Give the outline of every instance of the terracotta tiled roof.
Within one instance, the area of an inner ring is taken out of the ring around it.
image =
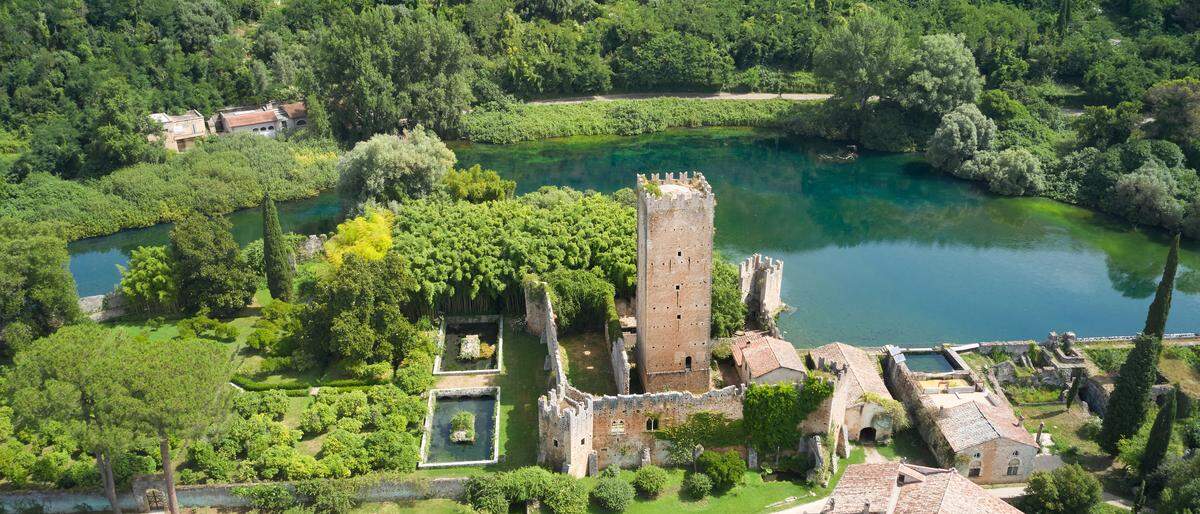
[[[954,470],[919,467],[896,462],[872,464],[859,464],[849,466],[832,494],[823,512],[830,513],[858,514],[864,512],[887,514],[1019,514],[1020,511],[995,497]],[[871,508],[865,509],[868,501]]]
[[[227,129],[231,129],[237,127],[276,122],[276,113],[273,111],[257,111],[229,114],[223,114],[224,123]]]
[[[731,345],[736,365],[740,367],[745,363],[749,366],[750,378],[757,378],[777,369],[784,368],[799,371],[806,371],[803,363],[792,345],[784,340],[773,337],[761,332],[746,332],[736,336]]]
[[[872,393],[887,398],[892,398],[876,366],[876,360],[860,348],[845,344],[836,342],[811,350],[809,355],[815,365],[822,366],[822,361],[826,367],[834,363],[838,366],[848,366],[847,378],[851,381],[847,397],[850,401],[856,403],[863,393]]]
[[[307,116],[306,105],[304,102],[294,102],[281,105],[281,107],[289,119],[305,118]]]
[[[969,401],[956,406],[940,409],[937,416],[937,426],[953,450],[957,452],[994,439],[1003,438],[1036,447],[1037,443],[1032,435],[1024,428],[1007,408],[996,406],[978,401]]]

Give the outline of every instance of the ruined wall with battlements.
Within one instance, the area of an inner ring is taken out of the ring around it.
[[[711,316],[711,276],[715,198],[709,185],[701,173],[637,176],[638,272],[636,314],[638,322],[637,365],[645,390],[649,392],[676,390],[703,392],[709,389],[709,348]]]
[[[781,291],[783,271],[783,261],[755,254],[742,261],[739,265],[741,299],[747,305],[749,318],[761,322],[774,318],[785,306],[781,299]]]

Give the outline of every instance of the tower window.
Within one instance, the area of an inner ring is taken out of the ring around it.
[[[659,420],[653,417],[649,417],[646,421],[646,431],[653,431],[658,430],[659,426]]]
[[[681,314],[677,314],[677,319],[681,319]]]
[[[677,251],[677,256],[682,256],[682,252],[681,251]]]
[[[693,357],[689,356],[685,358],[685,370],[690,371],[692,370],[692,358]]]

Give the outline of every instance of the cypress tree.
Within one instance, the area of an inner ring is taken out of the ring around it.
[[[1178,392],[1178,385],[1166,397],[1162,407],[1155,419],[1139,467],[1142,477],[1147,476],[1155,471],[1163,461],[1171,441],[1173,427],[1176,415],[1176,396]]]
[[[1057,29],[1060,36],[1065,36],[1072,21],[1072,0],[1059,0],[1059,10],[1057,18]]]
[[[262,205],[264,258],[264,268],[270,293],[273,298],[290,302],[293,282],[293,271],[291,266],[290,251],[283,238],[276,208],[269,194],[264,194]]]
[[[1099,438],[1099,445],[1114,456],[1117,452],[1117,445],[1120,440],[1135,434],[1145,418],[1151,389],[1156,379],[1157,365],[1161,344],[1161,340],[1140,333],[1134,340],[1135,345],[1120,368],[1113,392],[1109,397]]]
[[[1172,241],[1164,268],[1163,275],[1148,313],[1145,327],[1142,333],[1161,339],[1165,331],[1165,326],[1170,308],[1172,294],[1178,262],[1178,256],[1180,241],[1180,237],[1177,233]]]
[[[1150,391],[1157,378],[1157,365],[1170,306],[1178,259],[1180,238],[1177,233],[1172,241],[1164,268],[1163,276],[1149,310],[1145,327],[1134,341],[1134,347],[1122,365],[1115,382],[1115,388],[1108,401],[1099,440],[1100,446],[1115,456],[1119,440],[1135,434],[1145,418]]]

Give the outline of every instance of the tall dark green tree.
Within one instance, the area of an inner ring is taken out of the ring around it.
[[[291,300],[293,277],[291,250],[284,240],[275,205],[269,194],[265,194],[262,203],[264,258],[264,268],[270,293],[273,298],[287,301]]]
[[[1065,35],[1069,29],[1072,21],[1072,14],[1073,4],[1072,0],[1059,0],[1058,10],[1056,22],[1056,28],[1060,36]]]
[[[1173,427],[1176,416],[1176,396],[1178,392],[1178,386],[1166,395],[1162,408],[1156,417],[1139,466],[1140,471],[1143,476],[1151,474],[1159,467],[1166,455],[1171,441]]]
[[[1149,310],[1143,334],[1161,339],[1165,331],[1165,326],[1169,313],[1176,272],[1178,266],[1180,239],[1180,235],[1176,234],[1172,241],[1164,268],[1163,275]]]
[[[1170,248],[1161,281],[1149,310],[1145,328],[1135,339],[1133,348],[1120,368],[1113,392],[1110,396],[1099,439],[1100,446],[1111,454],[1115,454],[1120,440],[1135,434],[1145,418],[1151,389],[1156,380],[1158,360],[1162,345],[1161,341],[1170,307],[1172,292],[1178,261],[1179,236],[1175,235]]]

